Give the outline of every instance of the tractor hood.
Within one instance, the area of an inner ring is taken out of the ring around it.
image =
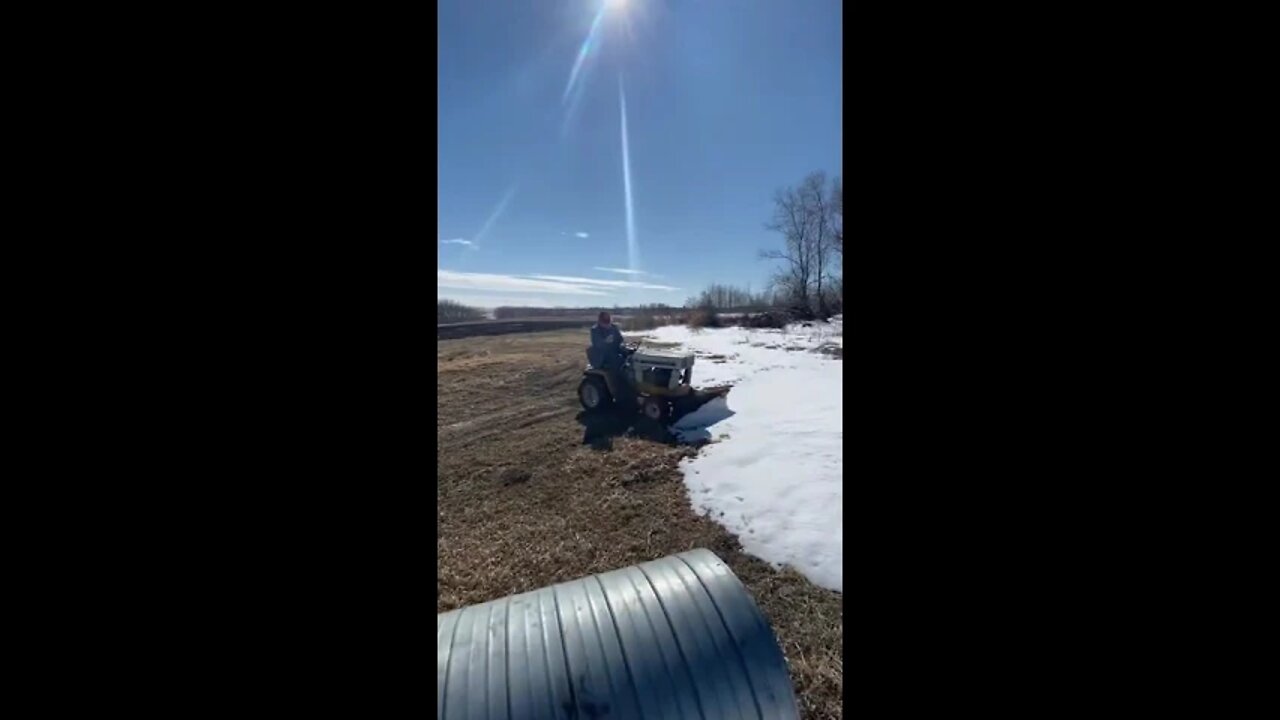
[[[630,357],[632,363],[638,363],[664,367],[683,368],[693,367],[695,356],[691,353],[685,353],[641,348]]]

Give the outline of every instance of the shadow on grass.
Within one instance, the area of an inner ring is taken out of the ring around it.
[[[626,412],[614,409],[609,411],[579,412],[575,419],[584,427],[583,444],[590,445],[594,450],[605,451],[612,449],[613,438],[626,436],[637,437],[664,444],[675,445],[678,441],[668,430],[665,424],[653,421],[636,412]]]

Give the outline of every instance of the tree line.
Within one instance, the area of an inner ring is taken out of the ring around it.
[[[772,307],[777,306],[777,299],[774,292],[770,290],[753,293],[750,287],[744,288],[724,284],[712,283],[698,295],[688,298],[685,303],[685,307],[692,308],[706,308],[726,310],[731,308]]]
[[[483,320],[486,316],[483,311],[452,300],[438,298],[438,324]]]

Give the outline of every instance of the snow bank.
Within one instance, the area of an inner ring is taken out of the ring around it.
[[[693,330],[680,326],[663,327],[644,334],[649,340],[680,345],[698,356],[693,375],[695,387],[733,383],[733,390],[726,398],[713,400],[670,428],[683,441],[711,440],[697,456],[680,463],[693,504],[738,536],[746,551],[772,563],[790,565],[821,586],[842,591],[842,362],[814,351],[826,345],[843,343],[833,324],[815,323],[807,327],[798,325],[782,330],[736,328]]]

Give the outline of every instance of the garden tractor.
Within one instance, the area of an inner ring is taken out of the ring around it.
[[[660,351],[651,349],[641,350],[635,346],[624,346],[619,367],[609,369],[594,367],[589,363],[578,389],[578,395],[583,408],[590,412],[615,408],[627,411],[638,409],[650,420],[673,422],[693,411],[715,398],[726,395],[730,388],[726,386],[699,390],[692,389],[691,383],[694,355]]]

